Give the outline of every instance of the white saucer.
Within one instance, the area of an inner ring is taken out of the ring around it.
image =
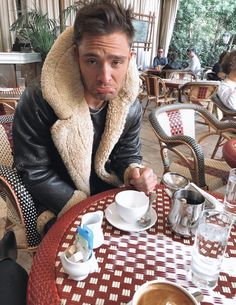
[[[122,220],[118,214],[117,214],[115,202],[114,202],[108,206],[105,211],[105,216],[108,222],[115,227],[123,231],[132,232],[138,232],[147,230],[155,224],[157,220],[157,216],[156,212],[152,207],[151,212],[151,220],[150,224],[145,227],[141,227],[138,223],[133,224],[129,224]]]

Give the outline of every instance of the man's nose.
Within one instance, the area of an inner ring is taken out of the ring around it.
[[[98,77],[99,81],[100,81],[105,84],[109,82],[111,80],[112,70],[111,66],[107,64],[102,64],[104,65],[101,65]]]

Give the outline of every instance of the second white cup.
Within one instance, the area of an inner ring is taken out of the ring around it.
[[[185,288],[177,284],[172,282],[166,281],[153,280],[145,283],[138,288],[133,297],[131,305],[160,305],[167,304],[184,305],[182,304],[189,305],[198,305],[197,301],[192,294],[188,292]]]

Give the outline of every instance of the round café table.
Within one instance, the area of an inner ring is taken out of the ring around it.
[[[62,216],[51,228],[39,246],[33,261],[28,284],[27,305],[113,305],[129,303],[136,289],[145,282],[154,279],[167,280],[176,282],[191,291],[197,290],[190,279],[191,247],[193,243],[193,238],[183,238],[172,233],[167,224],[167,217],[170,207],[170,199],[166,194],[162,185],[156,186],[157,198],[153,205],[157,215],[157,221],[155,225],[147,230],[139,232],[126,232],[113,227],[104,217],[103,221],[104,243],[101,247],[95,250],[95,254],[99,267],[99,271],[88,275],[83,281],[77,281],[70,279],[63,269],[60,260],[60,254],[68,248],[74,242],[77,226],[80,225],[82,214],[99,210],[103,211],[114,202],[114,195],[122,189],[115,189],[92,196],[79,203]],[[201,289],[204,299],[201,305],[220,304],[231,305],[236,304],[236,272],[235,268],[236,254],[236,225],[232,229],[226,253],[226,258],[229,262],[230,268],[221,271],[217,286],[214,290],[208,289]]]

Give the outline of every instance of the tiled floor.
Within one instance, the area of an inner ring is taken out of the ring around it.
[[[148,120],[148,117],[149,111],[147,111],[144,118],[143,117],[143,122],[141,134],[142,144],[142,148],[143,160],[144,164],[154,169],[154,170],[158,177],[158,182],[160,182],[162,175],[163,171],[162,160],[161,162],[159,143],[152,129]],[[32,262],[32,258],[27,252],[20,250],[18,254],[18,262],[28,270],[30,270],[31,262]],[[205,143],[205,153],[207,156],[208,152],[209,143]]]

